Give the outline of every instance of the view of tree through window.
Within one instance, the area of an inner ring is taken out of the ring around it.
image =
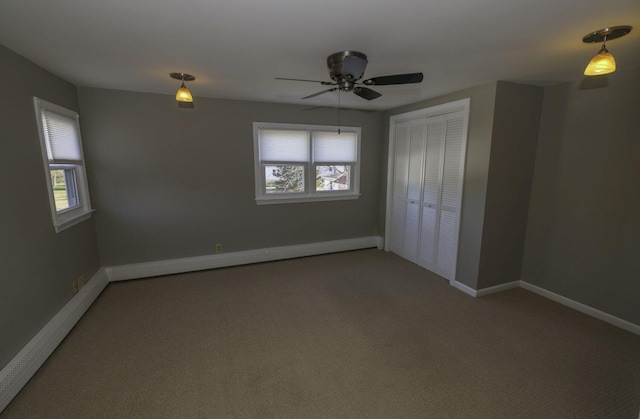
[[[266,193],[287,193],[304,192],[304,166],[299,166],[284,165],[280,166],[265,166],[265,173]]]
[[[53,190],[56,211],[59,212],[78,205],[77,193],[75,189],[75,183],[74,174],[72,169],[50,169],[50,174]]]

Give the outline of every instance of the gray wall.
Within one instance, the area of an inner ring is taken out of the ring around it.
[[[484,288],[519,280],[521,271],[530,195],[541,110],[544,90],[540,87],[515,84],[499,81],[497,86],[485,211],[477,289]]]
[[[3,134],[0,140],[0,178],[2,182],[2,203],[0,213],[0,369],[6,365],[16,354],[73,296],[71,282],[82,273],[89,279],[99,267],[94,221],[90,219],[56,234],[53,226],[46,183],[48,178],[43,165],[33,102],[35,96],[77,111],[77,88],[0,45],[0,79],[4,80],[2,98],[0,102],[0,126]]]
[[[388,122],[391,116],[470,97],[471,103],[469,122],[467,152],[466,158],[462,210],[456,278],[457,281],[473,288],[477,288],[477,283],[482,240],[490,157],[497,83],[492,82],[451,94],[395,109],[385,114],[386,137],[388,137]],[[381,191],[382,201],[386,201],[386,173],[388,150],[388,138],[384,147],[383,163],[385,168]],[[384,211],[383,209],[380,224],[384,224]]]
[[[640,68],[618,70],[611,75],[546,88],[537,149],[522,273],[523,280],[640,325]]]
[[[341,124],[362,127],[361,168],[361,196],[358,200],[268,205],[255,204],[253,139],[252,122],[257,121],[334,125],[338,122],[336,109],[305,110],[307,106],[301,106],[196,98],[195,109],[180,109],[171,95],[147,94],[81,87],[79,93],[87,158],[98,233],[101,262],[104,266],[212,254],[216,243],[222,243],[226,252],[370,236],[378,222],[380,171],[379,162],[383,140],[381,116],[376,113],[342,111]]]

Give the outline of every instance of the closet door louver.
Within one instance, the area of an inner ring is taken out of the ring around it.
[[[404,247],[406,208],[407,185],[408,181],[409,157],[410,144],[409,137],[409,123],[397,123],[395,131],[395,149],[392,200],[392,209],[391,250],[395,253],[402,255]]]
[[[442,147],[445,122],[442,116],[428,118],[426,121],[426,151],[424,171],[422,210],[421,238],[420,257],[418,263],[422,266],[430,270],[434,271],[436,258],[436,245],[438,238],[438,232],[436,227],[438,223],[439,211],[442,157]]]
[[[410,146],[406,206],[405,233],[405,239],[403,256],[413,262],[417,262],[418,252],[420,241],[421,194],[422,192],[422,176],[424,155],[425,135],[426,122],[423,119],[418,121],[412,121],[409,128]]]
[[[461,169],[463,153],[464,112],[458,112],[447,115],[444,143],[444,153],[442,175],[442,181],[440,213],[438,232],[436,267],[435,272],[450,280],[455,268],[458,240],[458,233],[457,222],[460,209],[461,184]]]

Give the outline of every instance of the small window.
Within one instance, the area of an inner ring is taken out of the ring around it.
[[[328,200],[357,199],[359,195],[359,160],[360,128],[352,127],[312,126],[288,124],[254,123],[254,141],[256,184],[256,200],[258,204],[284,203]]]
[[[54,228],[59,232],[89,217],[92,212],[89,197],[85,171],[79,125],[79,118],[78,113],[34,97],[35,109],[45,170],[47,174],[47,185]]]

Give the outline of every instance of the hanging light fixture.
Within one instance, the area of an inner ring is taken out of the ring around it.
[[[606,49],[606,41],[621,37],[629,33],[633,27],[629,26],[615,26],[598,30],[583,37],[583,42],[590,43],[603,42],[602,47],[596,56],[594,56],[585,69],[584,75],[591,76],[603,75],[613,73],[616,69],[616,64],[613,55]]]
[[[184,102],[189,103],[193,102],[193,98],[191,93],[185,85],[184,81],[191,81],[195,80],[195,77],[189,74],[183,73],[170,73],[170,77],[177,79],[182,81],[182,83],[176,94],[176,100],[180,102]]]

